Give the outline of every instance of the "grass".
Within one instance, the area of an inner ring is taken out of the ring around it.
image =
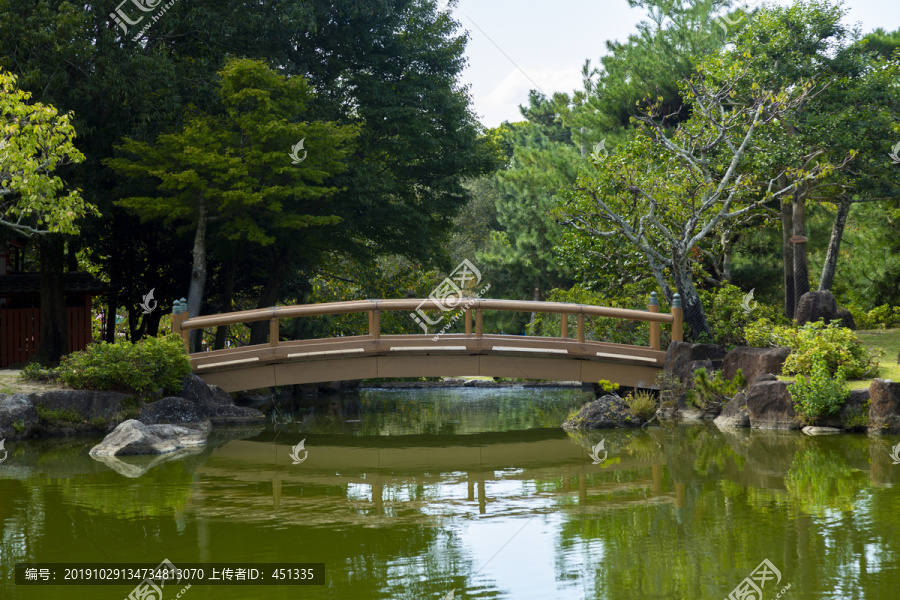
[[[42,403],[35,406],[40,421],[47,423],[59,423],[63,422],[78,423],[83,421],[81,415],[75,410],[70,408],[50,409],[44,407]]]
[[[4,368],[6,369],[0,369],[0,393],[10,395],[17,393],[28,393],[68,389],[66,386],[56,383],[51,383],[28,381],[21,378],[21,369]]]
[[[876,353],[880,350],[884,350],[884,354],[879,360],[879,370],[877,378],[891,380],[900,382],[900,366],[897,362],[897,357],[900,352],[900,329],[876,329],[855,331],[866,349]],[[865,389],[870,386],[872,379],[864,380],[851,380],[847,382],[850,389]],[[779,380],[795,382],[795,376],[779,376]]]

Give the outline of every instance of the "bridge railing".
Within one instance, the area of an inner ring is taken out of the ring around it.
[[[660,350],[660,323],[671,324],[671,339],[682,342],[683,318],[680,295],[674,295],[670,314],[660,313],[656,292],[651,295],[647,311],[568,303],[469,298],[460,299],[461,307],[455,307],[452,312],[462,311],[466,336],[483,337],[483,311],[488,310],[535,313],[561,314],[561,339],[568,339],[568,316],[576,316],[576,341],[585,342],[585,317],[603,317],[649,323],[649,347],[654,350]],[[180,334],[187,347],[190,330],[269,320],[270,325],[269,344],[276,347],[279,342],[279,324],[281,319],[352,313],[368,313],[369,335],[376,340],[381,335],[380,316],[383,311],[446,310],[445,306],[433,299],[382,299],[271,307],[190,318],[184,301],[177,301],[171,320],[173,332]]]

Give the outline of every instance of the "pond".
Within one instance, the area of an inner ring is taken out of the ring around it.
[[[264,427],[214,430],[206,449],[166,460],[143,458],[98,462],[86,454],[99,439],[54,439],[7,443],[8,457],[0,466],[0,599],[127,599],[136,585],[15,585],[15,563],[236,563],[324,563],[323,585],[164,585],[163,600],[294,599],[539,599],[751,598],[734,590],[761,589],[763,598],[900,598],[900,465],[894,465],[889,452],[900,438],[851,435],[808,437],[798,432],[722,431],[711,425],[670,426],[569,435],[557,426],[590,396],[576,389],[447,388],[420,390],[366,390],[281,409],[277,422]]]

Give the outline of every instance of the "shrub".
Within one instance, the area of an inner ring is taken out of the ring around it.
[[[687,398],[689,402],[704,411],[721,410],[728,401],[745,387],[747,381],[739,368],[734,378],[730,381],[725,380],[721,371],[715,371],[713,379],[709,379],[708,374],[705,368],[701,368],[694,372],[693,379],[694,389],[687,391]]]
[[[619,384],[611,382],[607,380],[600,380],[598,383],[600,390],[605,393],[615,392],[620,388]]]
[[[730,285],[725,285],[712,291],[700,290],[699,294],[703,303],[707,319],[713,332],[712,339],[702,340],[727,347],[731,347],[748,344],[745,336],[746,326],[755,320],[763,318],[776,322],[787,322],[778,309],[754,300],[749,305],[752,309],[749,313],[745,310],[744,305],[745,292],[736,286]]]
[[[865,311],[855,306],[849,308],[859,329],[887,329],[900,328],[900,306],[892,306],[885,304],[868,311]]]
[[[39,420],[45,423],[57,423],[64,422],[79,423],[83,420],[79,412],[72,408],[49,409],[44,407],[44,405],[39,403],[35,407]]]
[[[819,418],[837,413],[841,408],[849,395],[849,389],[846,383],[843,367],[839,367],[834,375],[830,373],[827,363],[820,359],[813,363],[811,376],[807,377],[801,375],[789,388],[795,410],[806,424],[812,424]]]
[[[834,374],[841,366],[847,379],[863,379],[877,375],[878,365],[876,357],[866,350],[857,336],[850,329],[840,326],[837,322],[826,325],[821,321],[807,324],[799,328],[774,325],[766,319],[761,319],[748,327],[747,338],[754,346],[763,347],[768,345],[789,347],[792,351],[782,368],[785,374],[811,375],[814,363],[820,359],[824,361],[829,372]]]
[[[182,379],[191,373],[191,366],[182,341],[178,335],[169,334],[164,336],[145,338],[136,343],[121,341],[112,344],[108,343],[90,344],[86,350],[66,355],[59,368],[59,378],[72,388],[129,392],[142,395],[162,389],[173,394],[181,389]]]
[[[643,420],[648,420],[656,413],[657,405],[657,399],[651,392],[645,391],[636,391],[628,394],[624,400],[626,404],[633,414]]]
[[[29,381],[50,382],[58,380],[58,374],[57,369],[51,368],[45,368],[36,362],[32,362],[25,365],[22,369],[20,376],[24,380]]]
[[[670,372],[666,371],[660,371],[656,377],[656,382],[659,388],[659,392],[660,408],[675,408],[680,397],[687,392],[687,387],[677,376]]]

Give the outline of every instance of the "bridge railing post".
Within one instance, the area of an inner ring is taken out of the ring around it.
[[[671,312],[673,319],[671,337],[673,341],[683,341],[683,312],[680,294],[676,293],[673,296]]]
[[[380,338],[380,311],[376,310],[370,310],[369,313],[369,335],[376,339]]]
[[[270,323],[269,340],[270,346],[274,347],[278,345],[279,341],[279,320],[276,316],[270,319]]]
[[[583,313],[579,313],[577,316],[577,342],[582,343],[585,341],[585,322]]]
[[[568,313],[562,313],[561,316],[560,337],[564,339],[568,338]]]
[[[472,332],[472,312],[471,308],[467,308],[464,313],[464,320],[465,332],[466,336],[471,336]]]
[[[476,337],[483,337],[483,312],[481,308],[475,310],[475,333]]]
[[[173,302],[173,310],[171,316],[171,320],[172,332],[178,334],[182,339],[187,350],[189,351],[189,331],[181,328],[182,323],[189,318],[186,299],[184,298]]]
[[[652,321],[649,324],[649,343],[652,350],[661,350],[660,333],[660,323]],[[650,299],[648,306],[648,311],[654,313],[659,313],[659,306],[658,297],[656,292],[651,292]]]

